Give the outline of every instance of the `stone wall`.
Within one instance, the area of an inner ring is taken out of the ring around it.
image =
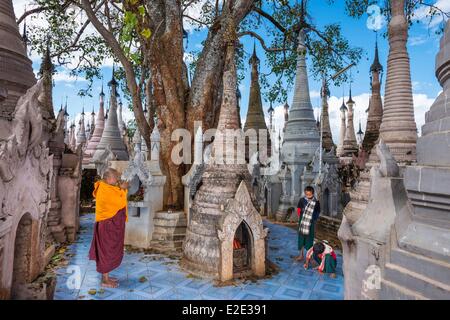
[[[341,223],[341,219],[338,219],[326,216],[321,215],[318,220],[317,223],[317,227],[316,238],[320,238],[320,240],[328,240],[330,243],[339,245],[340,247],[340,242],[337,233],[339,229]]]

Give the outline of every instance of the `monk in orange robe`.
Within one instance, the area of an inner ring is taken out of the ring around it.
[[[94,234],[89,253],[89,260],[96,260],[97,271],[102,274],[102,286],[107,287],[114,288],[118,286],[118,279],[109,276],[110,272],[118,267],[122,262],[124,250],[125,223],[128,219],[127,204],[127,193],[128,183],[119,181],[120,173],[114,169],[109,168],[105,172],[102,180],[95,183],[93,195],[96,200]]]

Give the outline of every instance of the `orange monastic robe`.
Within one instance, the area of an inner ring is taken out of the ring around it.
[[[128,221],[127,196],[128,190],[119,188],[121,187],[108,184],[103,181],[99,181],[95,183],[94,188],[93,195],[96,200],[95,221],[97,222],[112,218],[118,211],[124,208],[126,209],[126,221]]]

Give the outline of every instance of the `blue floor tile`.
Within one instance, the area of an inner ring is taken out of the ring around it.
[[[325,275],[320,278],[316,271],[303,269],[303,264],[295,262],[293,258],[298,254],[297,247],[297,235],[295,230],[281,225],[273,224],[265,220],[263,225],[270,228],[268,258],[280,267],[278,273],[269,278],[259,280],[255,283],[248,281],[236,281],[234,286],[217,287],[212,280],[193,278],[180,269],[178,260],[169,258],[161,254],[148,254],[125,251],[122,263],[119,268],[111,272],[111,276],[119,278],[119,288],[101,288],[101,276],[96,270],[95,262],[88,259],[88,255],[92,238],[93,214],[82,216],[80,220],[82,232],[77,241],[68,247],[65,253],[70,261],[68,265],[57,270],[57,282],[54,299],[59,300],[103,300],[192,299],[214,300],[221,299],[250,300],[268,299],[285,300],[326,299],[338,300],[343,298],[342,256],[338,253],[337,279],[331,279]],[[67,271],[77,268],[82,281],[79,288],[68,288],[67,281],[74,274]],[[90,289],[96,289],[95,295],[89,294]]]

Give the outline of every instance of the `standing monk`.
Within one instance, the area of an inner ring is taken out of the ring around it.
[[[97,271],[102,274],[102,286],[107,287],[114,288],[118,286],[118,280],[109,276],[109,272],[115,269],[121,264],[124,252],[125,223],[128,219],[127,212],[127,193],[128,183],[119,181],[120,175],[118,171],[108,167],[103,176],[103,180],[96,182],[94,188],[93,195],[96,200],[95,222],[93,238],[89,254],[89,260],[96,260]]]
[[[298,234],[298,248],[300,253],[296,260],[301,262],[304,258],[304,254],[303,250],[304,248],[308,251],[312,247],[314,243],[315,223],[318,218],[320,214],[320,204],[318,200],[314,197],[314,188],[308,185],[304,190],[305,196],[300,199],[297,208],[297,212],[299,217]]]

